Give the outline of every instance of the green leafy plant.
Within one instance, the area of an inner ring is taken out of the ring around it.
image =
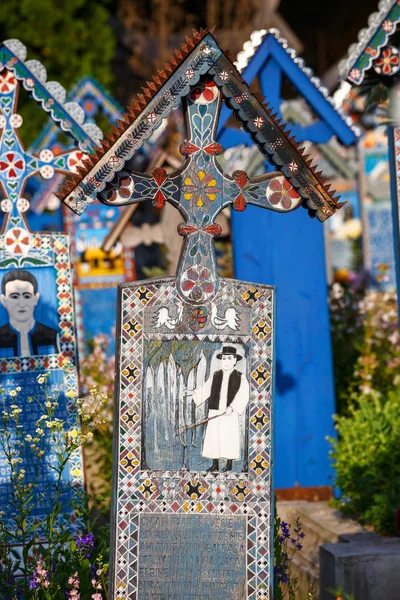
[[[21,419],[24,410],[30,410],[19,399],[21,387],[7,392],[1,389],[2,414],[0,420],[0,444],[4,458],[6,476],[9,482],[8,498],[0,515],[0,600],[12,600],[19,598],[38,600],[63,600],[67,597],[84,600],[104,600],[107,590],[108,530],[99,526],[95,516],[89,509],[89,499],[87,494],[63,476],[70,461],[84,446],[91,443],[97,427],[104,422],[100,414],[106,398],[94,388],[90,392],[91,403],[75,397],[71,391],[67,393],[70,402],[75,404],[75,416],[67,424],[58,417],[59,392],[48,386],[48,373],[37,377],[41,392],[40,396],[29,397],[27,401],[39,404],[41,416],[36,422],[34,434],[25,434]],[[74,538],[69,524],[72,512],[79,521],[82,533]],[[41,517],[36,514],[38,503],[45,501],[49,507],[46,516]],[[52,475],[38,487],[38,477],[44,470]],[[30,470],[29,479],[25,468],[27,464]]]
[[[378,290],[366,292],[363,285],[356,285],[335,283],[330,291],[331,327],[334,365],[335,388],[338,414],[346,414],[351,396],[359,394],[368,395],[374,391],[379,394],[387,395],[400,382],[400,337],[398,329],[397,297],[395,293],[383,292]],[[385,267],[382,265],[382,277],[385,277]]]
[[[1,40],[17,38],[28,47],[28,59],[39,59],[44,65],[48,74],[48,81],[57,80],[68,90],[80,78],[89,74],[95,77],[102,85],[109,86],[112,82],[111,61],[114,55],[116,41],[110,25],[111,18],[109,8],[110,0],[70,0],[60,3],[55,0],[2,0],[0,4],[0,26]],[[22,135],[26,148],[34,140],[46,119],[46,112],[38,111],[34,101],[22,101],[18,111],[23,116],[24,122]]]
[[[105,335],[96,335],[90,343],[90,351],[83,359],[80,366],[80,384],[86,402],[91,405],[91,389],[95,389],[101,392],[106,399],[101,408],[101,421],[95,431],[93,441],[89,446],[85,447],[85,452],[88,489],[95,501],[96,497],[101,496],[100,506],[109,511],[111,499],[113,419],[114,393],[114,381],[115,361],[114,356],[107,356],[107,349],[111,340]]]
[[[346,285],[336,282],[331,286],[329,295],[333,357],[334,376],[336,399],[336,410],[340,414],[346,411],[349,387],[353,384],[357,361],[360,355],[362,342],[364,337],[364,326],[360,306],[365,293],[362,287]]]
[[[395,512],[399,505],[400,491],[400,388],[385,395],[373,390],[363,394],[352,394],[348,410],[348,414],[336,417],[336,428],[339,439],[329,439],[333,447],[331,454],[336,472],[336,483],[341,490],[341,499],[335,502],[342,512],[353,517],[366,524],[370,524],[381,534],[396,535],[395,520]]]

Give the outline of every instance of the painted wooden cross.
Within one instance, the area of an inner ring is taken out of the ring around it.
[[[221,92],[213,79],[207,77],[194,86],[184,103],[189,139],[182,143],[180,150],[186,160],[180,169],[169,175],[162,169],[156,169],[152,175],[121,171],[99,196],[99,200],[110,205],[125,205],[149,200],[160,209],[168,201],[180,211],[185,221],[178,229],[178,233],[185,238],[177,276],[177,288],[183,300],[201,304],[213,298],[218,290],[218,277],[213,238],[220,234],[220,226],[215,223],[215,217],[227,206],[242,212],[248,203],[272,210],[286,212],[297,208],[303,200],[289,181],[280,173],[269,173],[252,181],[244,171],[236,171],[230,176],[224,173],[219,165],[216,157],[222,153],[222,146],[214,140],[222,98]],[[257,126],[262,124],[262,118],[258,117]]]
[[[46,68],[37,60],[27,60],[27,49],[18,39],[0,43],[0,204],[3,219],[0,240],[0,386],[5,409],[16,403],[21,410],[20,425],[25,433],[15,450],[24,487],[31,486],[36,494],[27,508],[26,524],[35,540],[46,540],[49,534],[46,528],[47,518],[57,492],[52,471],[48,466],[53,462],[56,443],[46,432],[43,439],[44,458],[33,466],[27,439],[35,437],[48,397],[57,398],[57,409],[53,415],[64,422],[66,431],[72,428],[79,418],[73,398],[78,395],[78,382],[73,289],[69,251],[69,237],[62,233],[43,233],[30,230],[26,216],[30,203],[23,195],[28,180],[36,174],[50,180],[56,172],[71,173],[82,156],[91,149],[102,134],[95,124],[84,124],[83,111],[79,105],[66,102],[66,91],[59,83],[47,80]],[[19,131],[24,121],[17,111],[18,92],[22,85],[64,132],[70,133],[76,142],[76,147],[56,156],[48,147],[41,147],[37,153],[26,151]],[[69,518],[61,524],[77,536],[84,524],[70,505],[73,488],[84,488],[82,457],[79,451],[65,466],[62,476],[62,483],[66,490],[62,495],[63,515]],[[5,447],[0,444],[1,483],[0,504],[2,528],[15,533],[10,543],[23,544],[15,520],[13,484]]]
[[[362,86],[366,80],[369,87],[379,84],[392,89],[389,103],[391,114],[387,131],[389,146],[390,185],[391,189],[391,219],[387,219],[388,211],[385,219],[379,218],[383,213],[381,205],[368,207],[361,205],[362,210],[367,214],[363,220],[366,227],[364,234],[365,241],[363,250],[365,263],[371,268],[371,274],[378,282],[381,275],[381,262],[379,254],[386,256],[390,262],[391,250],[388,245],[393,244],[395,264],[387,264],[390,273],[396,270],[397,292],[400,312],[400,113],[400,87],[399,83],[400,67],[400,52],[397,33],[400,20],[400,2],[396,0],[380,0],[377,10],[368,17],[368,26],[358,33],[358,42],[350,46],[347,58],[339,64],[340,77],[355,86]],[[368,247],[373,238],[381,240],[381,250],[376,254]],[[377,230],[369,232],[371,222],[384,224],[379,235]]]
[[[231,63],[223,56],[219,69],[214,66],[214,72],[201,77],[201,69],[188,67],[184,74],[188,94],[182,96],[189,137],[181,146],[180,151],[186,159],[181,168],[169,176],[163,169],[156,169],[152,175],[121,171],[121,166],[131,154],[107,151],[106,177],[89,176],[85,168],[81,170],[86,176],[78,189],[74,189],[76,179],[67,184],[59,196],[77,212],[81,212],[88,195],[90,200],[90,183],[98,199],[105,204],[125,206],[129,204],[151,200],[159,209],[168,201],[180,211],[186,222],[177,230],[185,239],[177,275],[177,287],[182,298],[198,304],[210,299],[216,294],[218,287],[217,268],[212,238],[220,233],[215,217],[227,206],[239,211],[245,210],[247,204],[252,204],[275,211],[288,212],[304,204],[322,221],[332,214],[338,205],[329,189],[301,155],[297,152],[298,146],[294,139],[282,135],[282,129],[271,114],[272,110],[265,110],[234,71]],[[246,114],[246,128],[266,152],[277,158],[275,162],[283,167],[282,171],[291,175],[287,178],[281,173],[269,173],[251,180],[244,171],[236,171],[230,176],[223,173],[216,158],[222,151],[222,146],[215,139],[222,99],[229,87],[236,95],[229,99],[241,119],[241,113]],[[214,41],[209,34],[210,41],[203,42],[199,57],[207,65],[217,52]],[[144,117],[150,131],[160,124],[159,111],[151,110]],[[151,96],[156,86],[152,82],[147,93]],[[131,111],[133,116],[142,111],[138,102],[138,108]],[[162,104],[168,103],[167,89]],[[109,168],[116,176],[110,181]],[[103,155],[109,144],[105,143],[102,150]],[[312,179],[317,185],[317,191],[312,185]],[[109,139],[115,139],[115,132]]]
[[[57,82],[46,82],[47,75],[45,67],[36,60],[25,61],[27,52],[25,46],[18,40],[8,40],[0,44],[0,185],[3,198],[1,202],[1,211],[7,215],[2,230],[6,230],[10,240],[14,237],[17,244],[23,250],[28,251],[26,231],[27,226],[24,214],[29,208],[29,201],[23,197],[28,180],[37,175],[49,180],[57,173],[73,173],[80,162],[102,137],[102,131],[93,123],[84,123],[84,111],[78,104],[66,101],[66,90]],[[23,125],[23,119],[17,112],[18,95],[20,81],[37,102],[41,104],[63,131],[71,135],[79,143],[79,148],[75,147],[56,155],[48,148],[36,148],[36,152],[30,152],[25,149],[18,130]],[[17,243],[17,230],[21,233]]]
[[[271,286],[219,278],[212,239],[220,232],[214,218],[227,206],[242,212],[248,204],[286,213],[302,205],[323,221],[340,206],[315,169],[271,113],[251,91],[210,33],[203,31],[188,39],[138,98],[120,126],[57,195],[78,214],[93,200],[114,206],[149,201],[161,208],[168,201],[180,211],[184,221],[177,230],[185,238],[176,278],[155,279],[119,285],[118,362],[116,388],[114,495],[110,592],[112,598],[171,598],[272,600],[272,429],[274,362],[275,292]],[[222,98],[228,104],[263,153],[281,170],[251,179],[242,170],[225,175],[216,159],[223,149],[215,138]],[[182,143],[183,165],[171,175],[157,168],[152,175],[123,170],[125,164],[176,106],[183,104],[189,137]]]

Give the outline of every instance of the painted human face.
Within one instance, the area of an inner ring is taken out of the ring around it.
[[[13,280],[15,281],[8,282],[5,287],[5,295],[1,294],[1,301],[8,313],[10,320],[23,324],[33,319],[34,311],[40,297],[39,293],[34,294],[34,289],[31,282],[19,280]]]
[[[226,371],[231,371],[235,367],[237,360],[235,356],[231,355],[223,355],[221,358],[221,365],[223,370]]]

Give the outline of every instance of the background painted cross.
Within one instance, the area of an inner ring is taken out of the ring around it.
[[[184,106],[189,139],[182,143],[180,151],[186,158],[181,168],[169,175],[162,169],[155,169],[152,176],[140,173],[121,171],[99,196],[100,201],[113,205],[124,205],[150,200],[160,209],[168,201],[180,211],[186,222],[178,228],[178,233],[184,237],[183,249],[177,275],[177,284],[180,296],[194,303],[201,303],[212,298],[218,289],[217,263],[213,247],[213,237],[219,235],[220,227],[214,222],[218,213],[230,205],[236,210],[243,211],[248,203],[279,212],[287,212],[298,207],[302,200],[290,182],[280,173],[271,173],[252,179],[243,171],[236,171],[231,175],[224,174],[216,158],[222,151],[222,146],[215,141],[215,137],[222,97],[219,88],[211,78],[205,78],[195,87],[184,101]],[[256,127],[263,125],[262,117],[255,118]]]
[[[309,488],[318,486],[318,494],[331,494],[332,473],[327,437],[334,435],[332,418],[335,408],[329,314],[327,298],[327,283],[324,229],[309,219],[299,210],[285,216],[273,211],[260,211],[250,206],[244,214],[232,213],[231,218],[235,277],[277,286],[279,301],[276,328],[276,354],[277,364],[275,393],[276,403],[276,469],[275,484],[278,490],[296,487],[296,496],[309,494]],[[291,122],[292,133],[299,142],[319,144],[309,149],[329,160],[340,150],[357,141],[357,132],[348,116],[336,106],[333,99],[313,72],[289,45],[276,29],[253,32],[237,57],[235,64],[246,81],[258,85],[276,114],[276,118]],[[238,156],[238,150],[245,145],[249,158],[249,166],[242,167],[252,175],[257,165],[251,148],[253,143],[247,132],[232,125],[231,113],[228,106],[222,106],[217,132],[217,141],[232,152],[231,165]],[[298,248],[302,248],[302,261],[293,260]],[[274,170],[267,158],[264,163],[264,171]],[[287,100],[288,87],[292,96],[296,95],[294,100]],[[319,306],[317,320],[314,313],[314,306]],[[348,162],[342,161],[350,171]],[[355,177],[351,171],[345,175]],[[330,170],[324,169],[324,177]]]
[[[20,388],[21,394],[17,399],[21,408],[28,407],[28,395],[37,399],[28,410],[22,410],[20,425],[26,434],[33,433],[47,396],[57,397],[56,418],[63,422],[66,431],[77,423],[76,402],[72,399],[78,396],[76,337],[73,290],[68,236],[60,233],[30,231],[26,220],[29,203],[23,196],[28,180],[37,174],[50,180],[55,172],[72,173],[74,166],[73,155],[86,153],[102,135],[95,123],[84,123],[84,111],[75,103],[66,102],[66,91],[58,82],[48,81],[45,67],[36,60],[26,60],[27,50],[19,40],[9,40],[0,44],[0,204],[3,214],[3,229],[0,236],[0,280],[3,293],[0,320],[0,387],[4,389],[5,407],[14,400],[12,389]],[[47,147],[36,154],[25,150],[18,130],[23,120],[17,112],[18,92],[21,84],[43,110],[47,112],[65,133],[70,133],[80,146],[56,157]],[[32,471],[28,453],[21,456],[26,478],[23,485],[38,485],[36,494],[27,510],[26,523],[33,536],[45,539],[48,535],[44,528],[35,529],[41,523],[45,523],[55,496],[54,477],[49,467],[55,459],[54,439],[44,434],[44,462]],[[69,504],[75,489],[84,488],[82,454],[78,451],[66,465],[59,483],[66,486],[61,498],[66,517],[61,526],[77,534],[84,524]],[[12,484],[7,469],[2,469],[0,503],[7,529],[15,532],[12,501]],[[16,289],[25,291],[18,294],[18,309],[10,307],[9,300]],[[0,465],[8,462],[0,446]],[[23,331],[28,342],[22,344]],[[25,303],[20,311],[22,294]],[[46,390],[40,383],[46,380]]]
[[[100,129],[93,123],[84,124],[84,112],[77,103],[65,103],[66,90],[57,82],[46,82],[46,70],[42,64],[35,60],[26,61],[26,47],[17,40],[9,40],[0,44],[0,185],[3,198],[0,205],[2,212],[6,214],[2,232],[6,231],[5,244],[21,255],[28,251],[30,238],[26,221],[23,215],[29,208],[29,202],[23,196],[28,179],[40,174],[44,179],[51,179],[56,172],[65,173],[76,172],[76,167],[102,136]],[[26,151],[18,132],[23,122],[22,117],[17,113],[18,93],[20,82],[55,120],[65,132],[70,134],[78,141],[80,149],[75,147],[56,156],[46,147],[36,154]]]
[[[78,103],[84,111],[86,124],[91,123],[96,125],[96,119],[100,116],[103,128],[108,124],[115,125],[122,112],[122,108],[116,100],[92,77],[83,77],[68,93],[67,98],[68,102]],[[49,119],[29,149],[31,154],[39,154],[42,148],[48,148],[55,154],[59,155],[69,150],[76,150],[73,138],[66,143],[62,143],[59,139],[60,129],[53,120]],[[31,186],[29,181],[28,189],[31,193],[31,210],[38,214],[42,214],[54,197],[53,192],[61,183],[64,176],[60,173],[54,176],[51,180],[36,182]],[[79,162],[83,154],[81,150],[71,157],[69,161],[70,170],[73,170],[74,162]],[[58,230],[64,229],[62,215],[51,214],[53,221],[57,220],[56,226]],[[49,219],[49,215],[43,215],[41,219],[37,219],[42,230],[41,220]],[[94,138],[95,143],[101,138]]]
[[[389,143],[389,157],[392,212],[392,224],[387,224],[382,236],[388,238],[393,230],[394,253],[396,265],[396,270],[398,305],[400,312],[400,140],[400,86],[399,82],[400,70],[400,55],[398,37],[398,24],[400,20],[400,2],[396,0],[381,0],[377,7],[377,12],[372,13],[368,19],[368,27],[359,31],[358,42],[349,47],[348,57],[339,64],[339,71],[341,78],[356,86],[365,86],[365,92],[375,87],[391,88],[390,99],[390,106],[391,114],[388,120],[387,135]],[[373,258],[367,255],[368,259],[373,263]]]

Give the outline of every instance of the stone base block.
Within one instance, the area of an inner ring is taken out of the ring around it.
[[[400,600],[400,538],[385,539],[370,533],[340,536],[340,543],[324,545],[320,547],[320,600],[334,600],[328,590],[341,588],[345,593],[354,595],[355,600]]]

